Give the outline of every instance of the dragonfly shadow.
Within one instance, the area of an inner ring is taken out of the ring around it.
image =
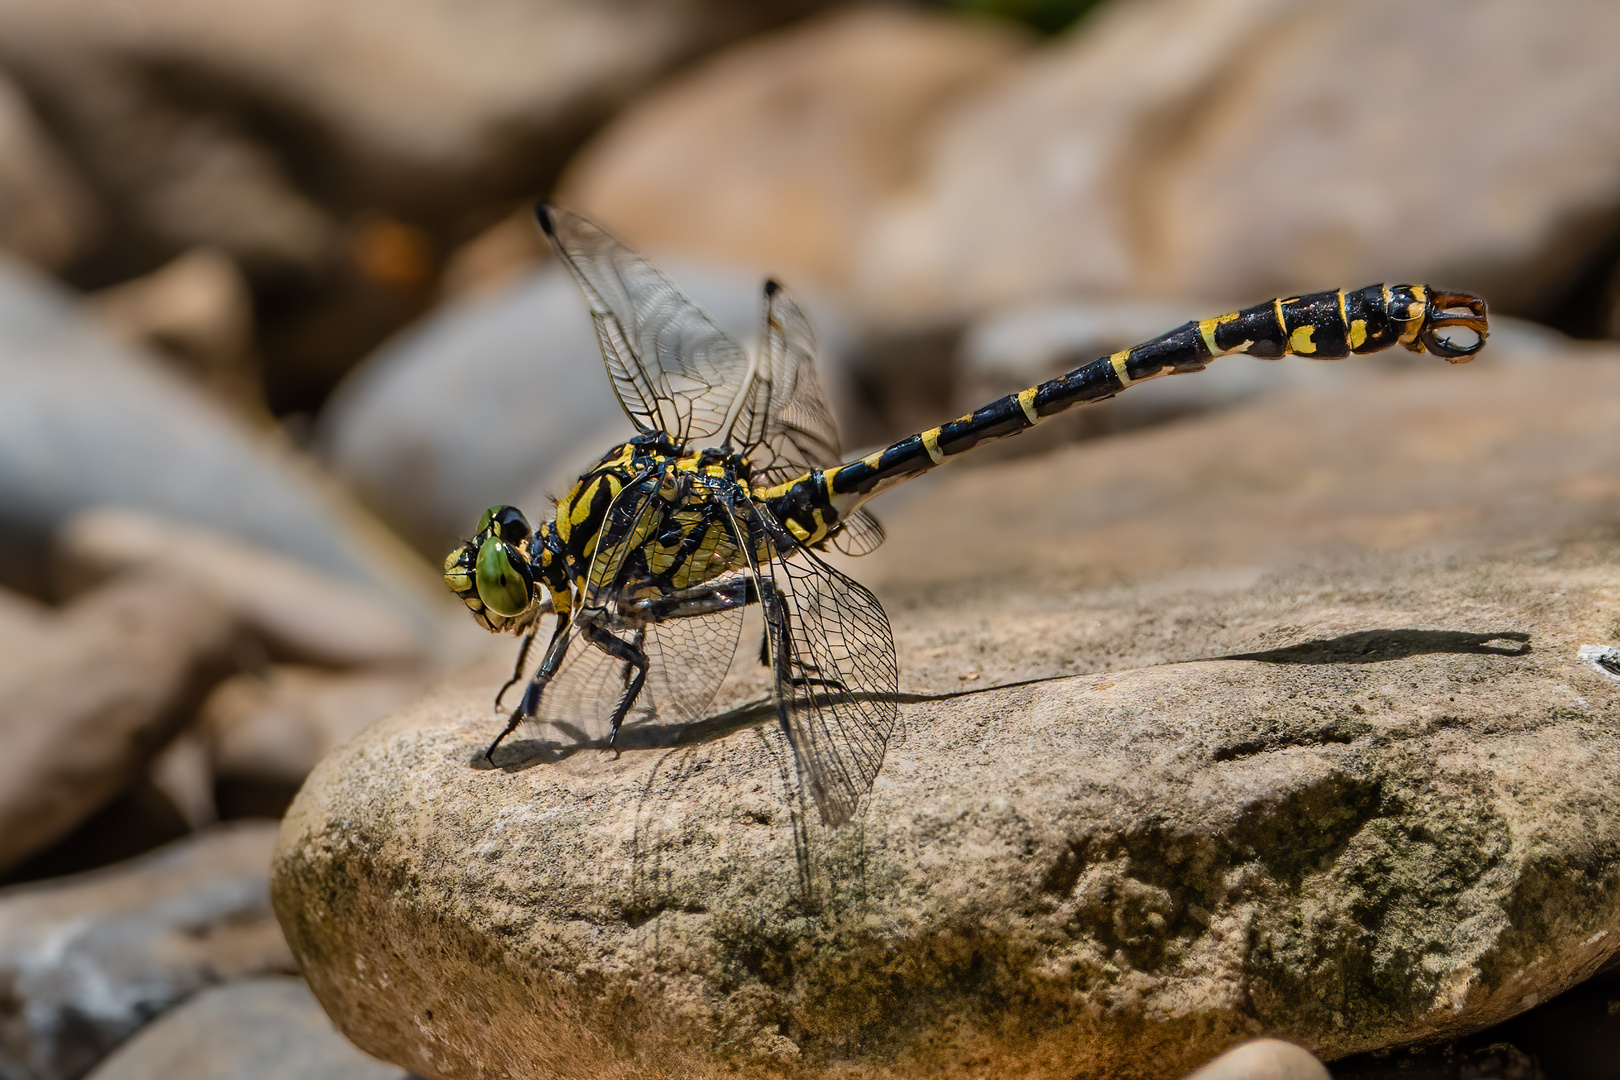
[[[1357,631],[1332,638],[1312,640],[1278,649],[1227,655],[1210,659],[1247,660],[1278,664],[1367,664],[1431,654],[1469,654],[1517,657],[1531,653],[1529,634],[1513,631],[1489,633],[1403,628]]]
[[[626,724],[619,732],[614,744],[609,746],[606,736],[594,737],[579,727],[562,722],[547,722],[547,734],[506,740],[497,750],[492,763],[481,752],[469,763],[476,769],[498,768],[507,773],[523,771],[538,765],[558,763],[584,751],[618,751],[672,749],[718,739],[743,729],[777,721],[777,714],[772,701],[763,699],[743,704],[716,716],[689,723]]]
[[[718,739],[750,727],[774,724],[778,717],[772,701],[760,698],[704,720],[681,724],[628,724],[621,729],[614,746],[609,747],[606,737],[593,737],[581,728],[563,722],[549,722],[546,736],[508,739],[496,752],[493,763],[479,753],[469,762],[474,769],[498,768],[507,773],[523,771],[538,765],[559,763],[583,751],[674,749]],[[1433,654],[1524,656],[1532,651],[1529,634],[1517,631],[1479,632],[1401,628],[1357,631],[1331,638],[1312,640],[1277,649],[1208,657],[1204,660],[1245,660],[1277,664],[1369,664]],[[1064,674],[936,693],[873,694],[900,704],[937,702],[1066,680],[1080,676]]]

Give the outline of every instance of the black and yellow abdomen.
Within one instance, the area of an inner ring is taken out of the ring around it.
[[[1488,330],[1485,302],[1471,295],[1438,291],[1424,285],[1376,285],[1353,291],[1340,290],[1276,299],[1225,315],[1189,323],[1142,344],[1099,359],[1053,379],[985,405],[973,413],[910,436],[858,460],[804,475],[756,493],[802,544],[819,544],[871,496],[987,442],[1008,437],[1075,406],[1110,398],[1134,384],[1163,375],[1202,370],[1213,358],[1237,353],[1268,359],[1292,354],[1327,361],[1401,345],[1416,352],[1428,351],[1454,363],[1467,362],[1483,345]]]

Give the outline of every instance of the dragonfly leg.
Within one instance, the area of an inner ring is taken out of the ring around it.
[[[639,653],[645,654],[646,627],[639,627],[636,631],[631,648]],[[632,679],[633,666],[627,663],[622,673],[622,679],[623,689],[628,692]]]
[[[625,610],[639,622],[659,623],[682,618],[701,617],[758,602],[759,593],[751,578],[736,577],[718,582],[709,582],[630,603]]]
[[[626,682],[625,691],[611,719],[608,747],[614,747],[618,732],[627,713],[639,696],[646,679],[649,665],[645,654],[638,646],[644,636],[644,631],[638,633],[637,644],[626,642],[599,626],[586,624],[583,629],[584,638],[598,648],[626,664]],[[634,676],[629,675],[633,668]]]
[[[771,643],[773,634],[778,643],[776,650],[779,660],[778,678],[783,685],[796,688],[825,687],[847,692],[848,688],[842,680],[834,678],[822,678],[809,673],[816,670],[800,660],[792,645],[786,606],[779,589],[774,583],[762,578],[758,590],[763,599],[763,607],[766,615],[767,627],[760,646],[760,662],[762,666],[771,666]]]
[[[494,707],[498,711],[505,692],[521,679],[532,646],[536,636],[536,631],[531,629],[524,636],[512,675],[500,688],[495,696]]]
[[[512,714],[504,729],[489,746],[485,754],[486,760],[493,764],[492,754],[501,742],[526,719],[537,715],[541,698],[546,685],[560,666],[566,654],[568,645],[567,629],[570,620],[564,614],[559,620],[539,669],[526,690],[518,707]],[[523,654],[527,653],[529,642],[533,636],[532,631],[523,646]],[[522,669],[524,656],[520,654],[518,672]]]

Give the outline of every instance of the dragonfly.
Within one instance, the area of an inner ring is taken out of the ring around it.
[[[1153,377],[1201,370],[1214,358],[1235,354],[1274,359],[1289,354],[1327,360],[1400,346],[1460,363],[1472,359],[1489,335],[1486,303],[1478,296],[1417,285],[1375,285],[1282,298],[1185,325],[850,461],[843,460],[838,431],[816,371],[814,333],[801,307],[776,280],[765,281],[760,342],[752,353],[720,329],[652,264],[582,216],[541,203],[537,221],[586,298],[611,384],[636,433],[589,467],[537,527],[514,505],[492,506],[444,563],[445,582],[487,630],[523,634],[515,670],[495,699],[522,680],[544,616],[553,616],[549,641],[505,727],[484,752],[487,759],[520,724],[549,725],[568,738],[613,748],[624,724],[690,724],[704,719],[739,650],[745,609],[760,611],[764,624],[759,659],[769,672],[775,714],[804,787],[829,827],[849,822],[876,780],[898,719],[898,664],[888,616],[873,593],[823,558],[830,549],[857,556],[877,548],[885,534],[864,505],[874,496],[986,443],[1015,435],[1074,406],[1104,400]]]

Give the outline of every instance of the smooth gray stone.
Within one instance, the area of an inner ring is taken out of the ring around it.
[[[100,504],[135,507],[240,538],[374,591],[410,618],[426,644],[437,639],[435,598],[396,542],[332,489],[320,483],[290,450],[241,426],[206,396],[135,351],[96,331],[66,296],[12,263],[0,261],[0,450],[0,577],[42,567],[50,536],[75,513]]]
[[[408,1073],[367,1056],[336,1031],[302,982],[291,978],[251,980],[206,991],[147,1027],[92,1074],[92,1080],[407,1080]]]
[[[264,821],[219,827],[130,862],[70,878],[0,890],[0,1062],[0,1080],[75,1080],[155,1017],[207,987],[224,981],[293,970],[290,956],[270,913],[267,876],[275,826]]]
[[[572,279],[555,262],[498,293],[448,307],[364,362],[338,389],[319,421],[317,443],[334,469],[367,504],[423,551],[439,554],[471,531],[482,510],[499,502],[516,503],[535,516],[544,513],[527,498],[538,484],[558,494],[606,449],[635,432],[612,392],[587,306]],[[720,327],[751,349],[761,320],[761,277],[687,260],[653,260]],[[799,293],[821,341],[820,373],[836,412],[842,400],[849,348],[836,320]]]

